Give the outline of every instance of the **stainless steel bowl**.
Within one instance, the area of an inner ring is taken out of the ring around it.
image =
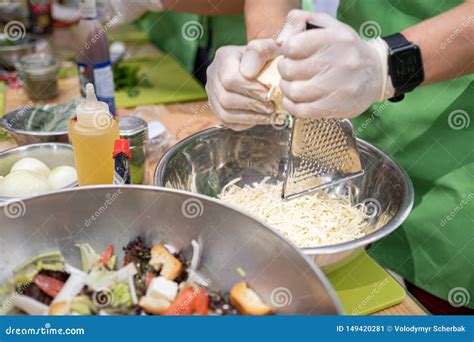
[[[240,185],[253,183],[269,176],[274,181],[283,181],[282,174],[286,164],[287,148],[289,130],[279,130],[269,126],[257,126],[246,131],[236,132],[224,127],[217,127],[202,131],[183,140],[173,147],[163,156],[155,172],[155,185],[185,190],[214,197],[218,195],[225,184],[238,177],[242,178]],[[412,184],[407,173],[388,156],[372,145],[362,140],[357,140],[365,175],[332,188],[331,191],[345,194],[351,192],[356,203],[364,201],[371,204],[377,211],[369,221],[369,229],[373,232],[360,239],[340,244],[322,247],[303,248],[303,252],[314,256],[315,261],[329,271],[342,266],[353,259],[369,244],[380,239],[394,231],[403,222],[410,212],[414,197]]]
[[[75,166],[72,145],[59,143],[43,143],[41,144],[36,144],[14,148],[8,150],[0,153],[0,176],[4,176],[8,174],[13,164],[23,158],[30,157],[38,159],[45,163],[48,167],[52,168],[63,165]],[[5,201],[11,201],[19,198],[0,196],[0,202]],[[71,188],[77,186],[77,182],[73,182],[64,188]]]
[[[88,242],[97,250],[103,250],[110,242],[115,245],[120,260],[123,256],[122,247],[139,235],[151,244],[159,242],[166,243],[183,250],[188,259],[191,255],[190,244],[192,240],[202,241],[202,259],[200,270],[203,275],[211,280],[212,288],[227,291],[236,283],[242,280],[236,269],[240,267],[245,271],[247,281],[261,296],[264,301],[275,308],[277,314],[335,314],[343,312],[330,284],[320,270],[294,246],[260,222],[214,200],[207,197],[176,190],[141,186],[98,186],[72,189],[28,199],[0,207],[0,284],[11,278],[13,269],[21,263],[38,254],[59,250],[72,265],[80,267],[80,260],[77,243]]]
[[[8,41],[5,34],[0,34],[0,42],[5,46],[0,46],[0,65],[5,68],[10,69],[14,68],[16,62],[22,57],[35,51],[37,40],[34,36],[28,35],[24,38],[12,43],[12,45],[4,45]]]
[[[45,132],[33,131],[25,129],[26,125],[33,110],[33,108],[22,108],[7,114],[0,119],[0,123],[15,141],[19,146],[38,143],[53,142],[68,143],[69,141],[67,129],[57,131]]]

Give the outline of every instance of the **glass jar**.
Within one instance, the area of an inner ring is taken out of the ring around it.
[[[24,84],[25,91],[31,100],[47,100],[56,97],[58,93],[58,76],[59,64],[57,59],[52,55],[44,53],[35,53],[24,56],[17,62],[15,66]]]
[[[129,140],[131,157],[130,160],[130,171],[132,184],[142,184],[144,179],[145,169],[145,155],[144,144],[148,137],[147,123],[142,119],[130,116],[121,116],[119,119],[120,138]]]

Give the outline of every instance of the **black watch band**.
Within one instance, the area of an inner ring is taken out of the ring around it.
[[[386,41],[390,48],[395,48],[403,46],[408,44],[412,44],[400,33],[396,33],[385,37],[382,38]]]
[[[395,93],[394,97],[388,100],[394,102],[400,101],[404,98],[404,94],[411,91],[424,81],[424,73],[423,64],[419,47],[409,41],[400,33],[397,33],[386,37],[382,37],[386,42],[389,48],[388,55],[388,72],[391,78]]]

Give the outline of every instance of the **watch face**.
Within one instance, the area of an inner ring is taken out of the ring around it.
[[[422,60],[420,51],[417,46],[412,45],[410,46],[404,46],[397,50],[392,52],[392,58],[390,58],[390,74],[395,88],[403,90],[407,89],[411,90],[418,85],[424,80],[424,76]]]

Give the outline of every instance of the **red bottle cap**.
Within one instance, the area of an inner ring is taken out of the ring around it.
[[[115,158],[120,152],[124,153],[128,156],[129,160],[131,158],[129,142],[127,139],[117,139],[116,141],[115,139],[114,146],[113,157]]]

